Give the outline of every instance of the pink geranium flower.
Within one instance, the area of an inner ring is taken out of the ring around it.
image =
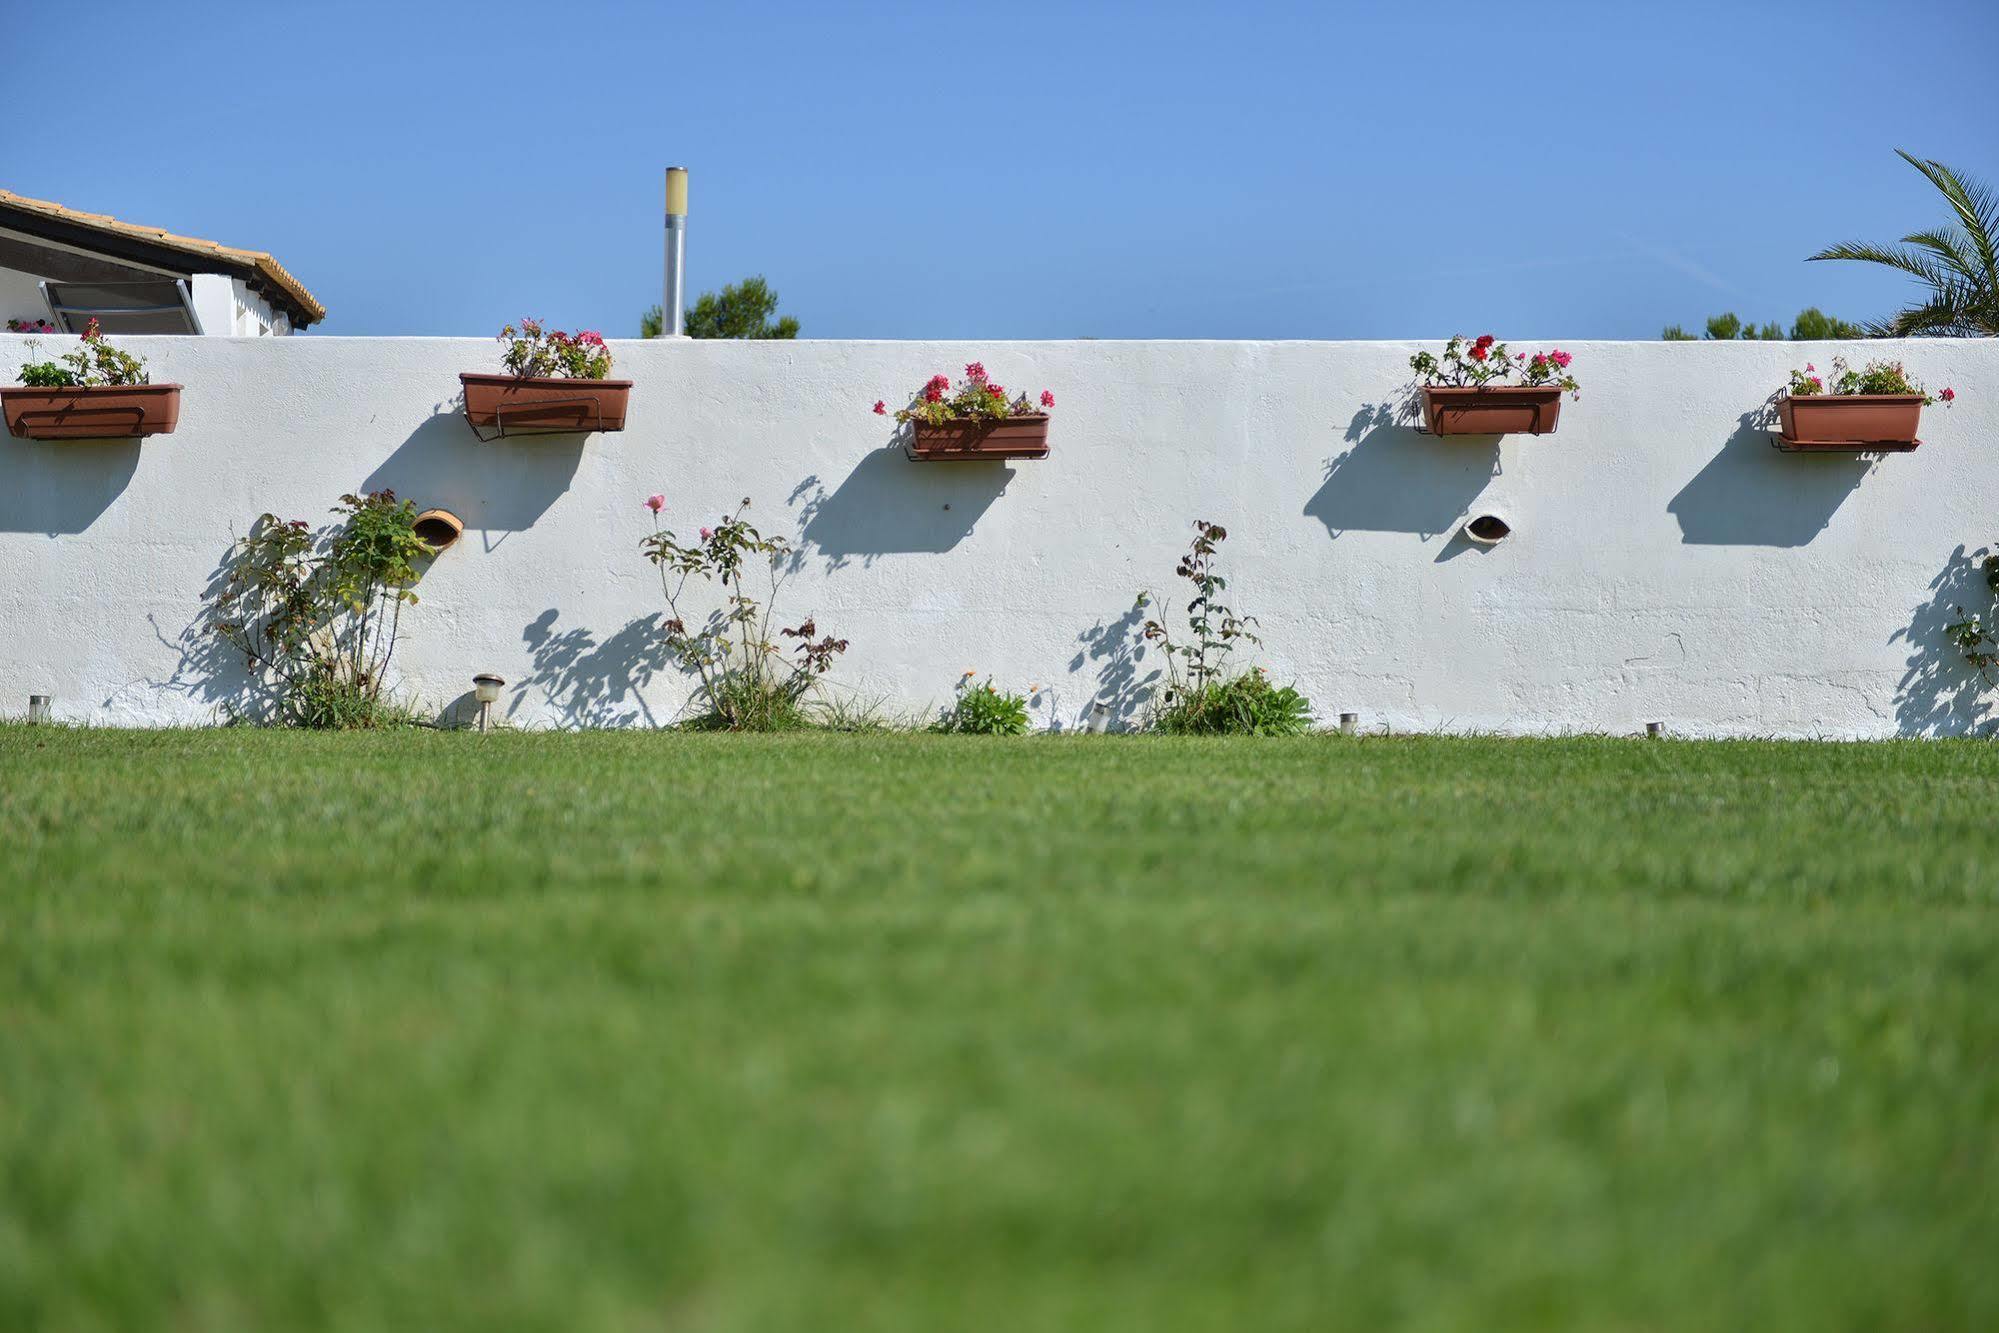
[[[1051,391],[1044,390],[1040,396],[1040,403],[1045,408],[1052,408],[1055,403],[1055,398]]]
[[[877,400],[874,404],[872,410],[876,415],[885,415],[887,411],[884,400]]]
[[[655,514],[659,513],[663,509],[665,498],[663,494],[655,493],[646,499],[645,506]]]
[[[1954,401],[1955,395],[1954,389],[1947,387],[1940,391],[1939,397],[1943,401],[1947,403]]]
[[[981,362],[974,362],[966,364],[965,373],[968,378],[976,382],[983,381],[987,378],[987,373]]]

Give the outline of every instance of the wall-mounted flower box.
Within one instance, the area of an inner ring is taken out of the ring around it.
[[[507,346],[503,358],[507,374],[461,372],[465,417],[482,439],[522,433],[580,433],[624,430],[632,381],[607,379],[613,361],[602,336],[589,330],[572,334],[546,328],[536,319],[523,319],[519,328],[508,324],[498,337]]]
[[[1559,387],[1426,387],[1421,390],[1424,427],[1435,435],[1551,434],[1556,428],[1560,414],[1562,391]]]
[[[178,424],[183,386],[175,383],[113,386],[11,387],[0,389],[0,405],[8,432],[19,438],[40,440],[137,438],[172,433]]]
[[[469,373],[460,373],[464,394],[466,419],[477,430],[490,430],[499,435],[525,433],[623,431],[633,382],[626,380],[580,380],[558,377],[519,378],[512,375]]]
[[[1049,416],[1044,413],[999,419],[950,419],[937,424],[915,421],[908,451],[912,458],[931,461],[949,460],[972,461],[995,459],[1038,459],[1048,457]]]
[[[1576,394],[1579,386],[1568,370],[1572,356],[1558,348],[1543,352],[1513,354],[1490,333],[1471,339],[1453,336],[1440,355],[1425,351],[1411,357],[1410,366],[1416,372],[1423,429],[1435,435],[1464,435],[1549,434],[1557,428],[1563,393]],[[1520,383],[1499,382],[1518,375]]]
[[[1957,395],[1947,387],[1933,397],[1896,361],[1878,360],[1854,370],[1842,358],[1834,357],[1829,377],[1821,377],[1813,364],[1791,372],[1788,387],[1776,401],[1779,432],[1776,445],[1785,451],[1910,452],[1917,448],[1922,407],[1939,400],[1949,405]]]
[[[905,408],[894,411],[895,421],[909,429],[905,447],[909,458],[920,461],[969,461],[1047,458],[1049,451],[1048,436],[1053,393],[1042,391],[1039,412],[1024,392],[1010,399],[1005,388],[990,379],[982,363],[974,361],[965,367],[965,378],[955,389],[948,375],[934,375]],[[890,409],[879,399],[872,408],[876,415],[887,415]]]
[[[1917,435],[1924,398],[1918,394],[1785,396],[1778,401],[1781,448],[1792,451],[1830,450],[1835,451],[1909,452],[1919,446]]]
[[[47,440],[80,439],[125,439],[172,433],[178,422],[182,385],[150,383],[142,359],[109,345],[92,317],[76,347],[56,359],[23,365],[19,372],[20,387],[0,388],[0,413],[10,434],[21,438]]]

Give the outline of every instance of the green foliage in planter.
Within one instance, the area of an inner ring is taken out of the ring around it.
[[[18,374],[19,381],[28,387],[47,388],[85,387],[121,387],[149,384],[150,378],[141,359],[111,346],[99,330],[98,320],[91,318],[81,336],[81,345],[57,359],[23,365]]]
[[[999,691],[990,677],[982,684],[977,682],[973,673],[968,672],[959,680],[953,705],[931,729],[941,733],[989,735],[1021,735],[1029,729],[1027,696]]]

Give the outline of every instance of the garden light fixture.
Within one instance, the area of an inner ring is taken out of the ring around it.
[[[50,721],[52,700],[51,696],[42,694],[30,694],[27,721],[32,724],[42,724]]]
[[[501,676],[489,673],[481,673],[474,676],[473,680],[475,697],[480,706],[479,719],[479,730],[482,734],[489,730],[491,705],[499,699],[501,690],[506,682]]]

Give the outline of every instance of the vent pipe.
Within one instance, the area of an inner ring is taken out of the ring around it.
[[[664,336],[685,337],[685,304],[684,285],[685,239],[688,192],[688,173],[685,167],[668,167],[665,173],[665,253],[662,332]]]

